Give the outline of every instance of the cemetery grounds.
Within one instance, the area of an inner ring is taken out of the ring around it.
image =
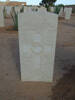
[[[58,26],[57,38],[56,49],[55,61],[54,74],[54,81],[52,85],[52,83],[28,82],[21,82],[20,77],[20,66],[19,51],[18,36],[18,32],[12,29],[13,22],[12,22],[11,18],[9,18],[5,19],[5,24],[7,25],[3,28],[0,28],[0,100],[75,100],[75,80],[74,81],[75,73],[75,17],[74,13],[69,21],[62,20],[64,19],[60,20],[59,19]]]

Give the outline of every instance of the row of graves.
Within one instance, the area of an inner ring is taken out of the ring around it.
[[[63,8],[63,7],[60,9],[59,16],[60,17],[62,18],[63,16],[65,20],[70,20],[72,13],[72,8],[70,7],[66,8],[68,7]]]
[[[7,11],[8,13],[6,14],[9,14],[15,17],[14,11],[17,13],[18,17],[18,30],[19,46],[20,60],[20,64],[21,80],[24,81],[34,81],[47,82],[51,82],[53,81],[54,65],[55,54],[56,42],[57,31],[58,23],[58,16],[60,15],[61,17],[63,9],[61,9],[59,15],[58,15],[54,13],[53,12],[53,8],[51,8],[52,10],[51,12],[47,12],[45,8],[43,7],[24,7],[24,11],[22,12],[23,9],[17,6],[16,8],[15,6],[14,10],[8,10]],[[3,9],[4,9],[1,5],[0,10],[0,27],[3,27],[4,25],[4,24]],[[72,10],[71,8],[66,8],[64,9],[65,15],[65,19],[70,19]],[[12,9],[14,7],[10,8]]]
[[[1,23],[0,21],[1,25],[0,26],[3,27],[5,25],[4,20],[4,18],[12,18],[14,22],[15,19],[15,16],[18,18],[18,13],[22,13],[26,11],[35,11],[35,9],[37,13],[38,8],[41,8],[39,7],[33,6],[35,7],[31,6],[33,7],[23,6],[0,6],[0,10],[1,14],[0,12],[0,17],[1,21],[0,19]],[[59,18],[64,18],[66,20],[70,20],[72,13],[72,8],[71,7],[67,7],[63,8],[65,7],[61,7],[59,12],[58,15]],[[50,11],[51,13],[55,13],[55,7],[50,7]],[[44,10],[46,8],[42,7],[40,7]],[[19,19],[17,19],[17,20],[18,20]],[[15,22],[16,22],[16,21],[15,20]]]

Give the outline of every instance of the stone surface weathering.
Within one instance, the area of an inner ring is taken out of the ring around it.
[[[24,81],[37,81],[48,82],[52,82],[53,78],[54,64],[55,51],[56,43],[57,26],[58,20],[58,16],[56,14],[45,12],[47,11],[42,11],[39,7],[38,11],[33,11],[35,12],[31,11],[26,11],[23,13],[19,13],[18,19],[19,21],[19,40],[20,56],[21,72],[21,80]]]

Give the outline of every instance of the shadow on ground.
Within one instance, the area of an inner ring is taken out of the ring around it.
[[[52,89],[52,93],[53,91],[52,96],[52,100],[75,100],[75,65],[73,65],[72,64],[71,69],[69,69],[67,74],[64,74],[64,75],[57,83]],[[66,68],[66,70],[67,70],[67,69]]]
[[[70,27],[74,27],[75,29],[75,24],[74,24],[63,22],[64,25],[66,25]]]
[[[19,49],[19,40],[15,38],[8,38],[8,40],[9,50],[13,52],[11,52],[12,54],[12,59],[15,64],[18,71],[19,78],[21,76],[20,73],[20,62]]]

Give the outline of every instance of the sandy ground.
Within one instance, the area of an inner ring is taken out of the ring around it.
[[[8,30],[8,28],[0,28],[0,100],[51,100],[52,90],[51,90],[54,85],[59,82],[59,80],[63,77],[65,76],[63,75],[69,71],[66,69],[71,69],[71,65],[74,65],[75,63],[75,16],[72,16],[71,20],[67,22],[68,21],[60,20],[58,24],[58,29],[56,51],[55,61],[54,74],[54,80],[53,84],[49,83],[29,82],[21,82],[20,77],[20,70],[19,51],[18,36],[18,32],[16,31]],[[6,26],[12,25],[12,20],[10,24],[9,22],[10,22],[9,18],[6,22]]]

